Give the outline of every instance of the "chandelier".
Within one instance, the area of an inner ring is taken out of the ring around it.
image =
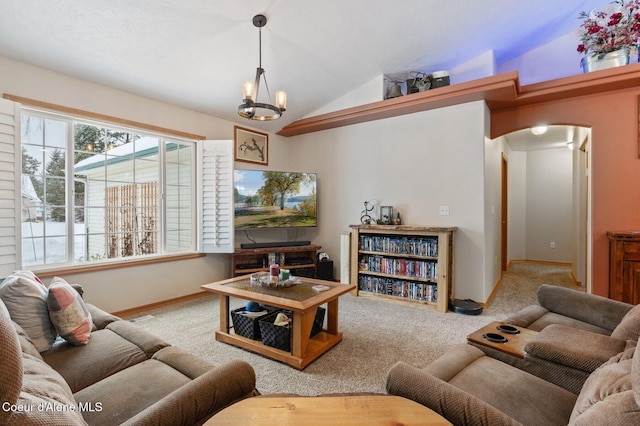
[[[263,15],[257,15],[253,17],[253,25],[259,29],[259,65],[257,69],[254,84],[246,80],[243,84],[243,102],[238,108],[238,114],[245,118],[253,120],[265,121],[278,119],[286,109],[286,93],[283,91],[277,91],[275,96],[276,100],[275,105],[271,104],[271,97],[266,79],[265,72],[262,67],[261,58],[261,28],[267,24],[267,18]],[[258,95],[261,77],[264,83],[267,93],[269,99],[269,103],[262,103],[258,102]]]

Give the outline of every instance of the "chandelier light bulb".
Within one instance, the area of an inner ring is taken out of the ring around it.
[[[276,105],[280,110],[284,111],[286,108],[286,104],[287,96],[286,92],[282,91],[277,91],[276,94]]]
[[[243,83],[243,100],[249,99],[250,100],[255,101],[254,97],[253,96],[253,83],[249,82],[250,81],[246,81],[244,82]]]

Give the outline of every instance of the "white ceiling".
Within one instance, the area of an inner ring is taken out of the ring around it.
[[[492,49],[499,64],[577,29],[579,11],[599,8],[611,0],[490,0],[237,0],[233,1],[195,0],[0,0],[0,56],[24,62],[273,132],[293,121],[307,115],[380,75],[417,69],[431,71],[454,68]],[[262,62],[272,94],[278,89],[288,92],[287,110],[281,119],[270,123],[248,122],[237,115],[243,80],[253,80],[258,62],[258,30],[252,24],[253,15],[264,13],[269,21],[262,31]]]
[[[508,134],[504,136],[511,149],[515,151],[530,151],[548,149],[562,148],[567,149],[570,142],[574,148],[580,143],[579,139],[580,135],[578,130],[575,126],[551,125],[544,134],[537,136],[531,133],[531,129],[525,129]]]

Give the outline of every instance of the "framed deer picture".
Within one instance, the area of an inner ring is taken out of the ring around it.
[[[268,165],[268,134],[255,131],[237,126],[234,126],[234,135],[235,161],[254,163],[264,165]]]

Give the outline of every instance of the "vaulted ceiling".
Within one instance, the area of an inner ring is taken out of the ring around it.
[[[109,0],[0,0],[0,55],[83,79],[199,111],[225,119],[275,132],[293,121],[306,116],[380,75],[411,70],[431,71],[451,69],[492,50],[497,62],[501,63],[576,30],[579,11],[602,7],[609,0],[570,0],[559,2],[544,0],[457,0],[253,0],[231,1],[192,0]],[[262,13],[269,21],[262,31],[262,63],[272,95],[279,89],[288,92],[287,112],[279,121],[268,123],[248,122],[237,115],[243,80],[253,80],[258,62],[258,30],[252,24],[253,15]]]

